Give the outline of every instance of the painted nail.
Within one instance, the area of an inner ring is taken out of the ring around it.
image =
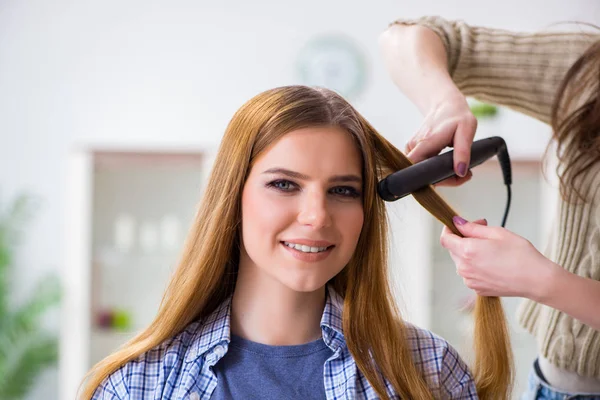
[[[461,217],[459,216],[454,216],[453,219],[454,224],[457,225],[464,225],[467,221]]]
[[[458,164],[458,172],[459,176],[463,177],[466,175],[467,171],[467,167],[465,163],[462,162]]]

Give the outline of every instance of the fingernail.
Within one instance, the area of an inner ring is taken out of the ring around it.
[[[461,217],[459,216],[454,216],[453,219],[454,224],[457,225],[464,225],[467,221]]]
[[[464,177],[466,175],[467,171],[467,167],[465,163],[464,162],[460,162],[462,163],[459,163],[457,169],[458,169],[458,173],[460,177]]]

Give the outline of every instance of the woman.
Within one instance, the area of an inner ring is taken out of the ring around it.
[[[387,228],[383,201],[376,196],[376,182],[386,173],[406,167],[411,162],[375,131],[345,100],[331,91],[292,85],[267,91],[251,99],[235,114],[224,135],[204,197],[181,260],[154,323],[121,349],[97,365],[89,375],[82,399],[233,398],[366,399],[383,398],[426,399],[477,399],[473,377],[459,356],[443,339],[406,323],[398,317],[387,279]],[[506,394],[510,381],[510,358],[504,317],[499,302],[484,298],[481,302],[480,334],[495,360],[479,359],[480,391]],[[430,187],[414,196],[449,227],[455,214]]]
[[[530,376],[530,388],[525,398],[600,398],[600,189],[600,34],[579,32],[542,32],[530,34],[470,26],[460,21],[448,21],[438,17],[427,17],[414,21],[397,21],[381,36],[383,54],[394,82],[419,108],[425,116],[423,125],[407,146],[409,159],[419,161],[436,154],[449,144],[455,146],[455,171],[462,177],[449,184],[460,184],[469,178],[467,171],[469,152],[477,124],[466,102],[465,95],[509,107],[552,125],[558,150],[561,197],[553,248],[549,259],[540,254],[527,240],[501,228],[484,226],[457,218],[457,226],[464,239],[445,229],[441,238],[442,245],[449,250],[466,285],[485,296],[519,296],[527,299],[519,310],[519,322],[537,338],[540,353]]]

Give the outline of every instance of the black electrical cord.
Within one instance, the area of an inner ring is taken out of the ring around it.
[[[505,209],[501,225],[503,227],[505,227],[511,202],[512,192],[511,194],[512,175],[510,158],[508,152],[506,145],[501,146],[497,154],[497,158],[499,162],[502,172],[504,182],[507,188],[507,200]]]
[[[511,186],[508,184],[506,185],[507,189],[507,200],[505,209],[504,214],[502,220],[501,226],[504,227],[506,223],[511,203]]]

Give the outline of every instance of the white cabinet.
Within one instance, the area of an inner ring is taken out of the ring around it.
[[[82,378],[92,365],[104,358],[152,322],[171,274],[177,263],[187,232],[195,214],[212,161],[210,149],[191,149],[106,148],[93,146],[73,153],[69,163],[69,212],[67,258],[68,262],[63,275],[65,290],[61,331],[60,398],[75,398],[75,392]]]

